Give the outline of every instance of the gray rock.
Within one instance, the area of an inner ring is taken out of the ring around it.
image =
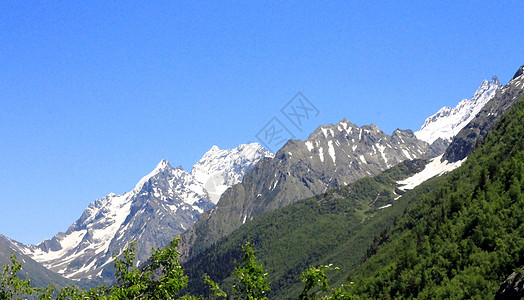
[[[500,287],[498,291],[496,292],[495,297],[496,300],[513,300],[522,299],[524,296],[524,268],[520,268],[518,272],[514,272],[510,274]]]

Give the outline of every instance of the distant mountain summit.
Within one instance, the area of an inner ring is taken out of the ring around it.
[[[265,157],[272,157],[275,155],[264,148],[257,143],[244,144],[232,149],[221,150],[217,146],[213,146],[193,167],[191,173],[197,181],[203,185],[209,195],[210,201],[216,204],[224,191],[229,187],[240,182],[244,174],[253,167],[261,159]]]
[[[137,260],[142,263],[149,258],[151,249],[166,246],[173,238],[192,226],[202,213],[215,207],[212,198],[219,197],[228,187],[241,181],[245,173],[249,170],[263,157],[273,155],[257,143],[239,146],[230,150],[221,150],[214,146],[193,168],[194,175],[184,171],[182,167],[174,168],[166,160],[162,160],[150,173],[142,178],[131,191],[119,195],[111,194],[90,204],[79,219],[64,233],[60,232],[53,237],[38,244],[27,246],[13,242],[12,246],[43,265],[50,270],[62,275],[67,278],[76,280],[85,279],[106,278],[112,281],[114,274],[111,263],[115,254],[120,254],[130,241],[137,241]]]
[[[453,137],[473,119],[477,114],[486,104],[502,87],[496,75],[490,81],[484,80],[472,97],[471,100],[465,99],[459,102],[457,106],[453,108],[448,107],[444,107],[435,114],[426,119],[420,130],[414,133],[418,139],[425,141],[431,144],[440,138],[445,142],[450,143]]]

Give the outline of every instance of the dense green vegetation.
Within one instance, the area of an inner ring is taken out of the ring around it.
[[[377,253],[351,274],[349,279],[356,283],[356,292],[367,298],[428,298],[481,299],[492,298],[503,280],[516,268],[524,264],[524,100],[520,100],[513,109],[503,116],[495,128],[462,167],[445,177],[435,190],[422,196],[399,221],[387,239],[376,243]]]

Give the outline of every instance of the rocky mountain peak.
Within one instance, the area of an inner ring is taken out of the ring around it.
[[[517,71],[513,77],[512,80],[513,80],[523,75],[524,73],[524,65],[522,65]]]
[[[240,182],[245,174],[254,167],[259,160],[265,157],[272,157],[275,155],[268,151],[258,143],[252,143],[248,144],[242,144],[232,149],[221,150],[217,146],[213,146],[193,167],[191,173],[195,180],[204,186],[208,193],[211,201],[216,204],[224,191],[229,187]]]
[[[147,181],[148,181],[153,177],[160,173],[165,172],[169,172],[174,170],[167,160],[163,159],[162,159],[153,170],[149,174],[145,176],[138,182],[133,190],[135,192],[139,192]]]
[[[499,81],[498,77],[495,75],[492,77],[491,84],[496,85],[502,86],[500,82]]]

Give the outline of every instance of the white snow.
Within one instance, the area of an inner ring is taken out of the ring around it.
[[[324,162],[324,158],[323,149],[321,146],[319,149],[319,155],[321,162]]]
[[[398,181],[397,184],[400,184],[399,189],[406,191],[412,189],[420,184],[425,181],[436,176],[439,176],[443,174],[451,171],[459,167],[467,158],[463,160],[454,163],[450,163],[447,161],[441,162],[442,155],[441,155],[432,159],[421,172],[417,173],[410,177],[404,180]]]
[[[351,133],[352,127],[348,127],[348,123],[344,122],[340,122],[340,123],[344,129],[348,134]]]
[[[426,119],[420,130],[415,133],[416,137],[431,144],[440,137],[441,138],[449,141],[464,127],[468,124],[485,105],[502,87],[495,75],[490,83],[485,79],[481,85],[472,97],[471,100],[465,99],[459,102],[456,108],[444,107],[437,112],[437,113]]]
[[[378,208],[379,209],[387,208],[392,206],[392,204],[387,204]]]
[[[386,148],[386,147],[377,143],[376,146],[379,150],[379,152],[385,163],[386,163],[387,167],[390,167],[389,162],[388,164],[388,160],[384,152],[384,151]]]
[[[312,142],[310,141],[306,141],[305,144],[308,150],[311,152],[313,149],[314,148]]]
[[[211,201],[215,204],[219,201],[220,197],[228,188],[241,181],[245,173],[251,169],[259,160],[265,157],[274,157],[274,154],[268,151],[257,143],[241,145],[233,149],[220,150],[217,146],[213,146],[192,168],[191,174],[197,182],[204,186],[208,193]]]
[[[405,149],[402,149],[403,154],[410,160],[411,160],[413,159],[409,152]]]
[[[328,142],[328,152],[331,157],[333,161],[333,163],[337,164],[336,163],[336,157],[335,150],[333,146],[333,141],[331,140],[329,141]]]

